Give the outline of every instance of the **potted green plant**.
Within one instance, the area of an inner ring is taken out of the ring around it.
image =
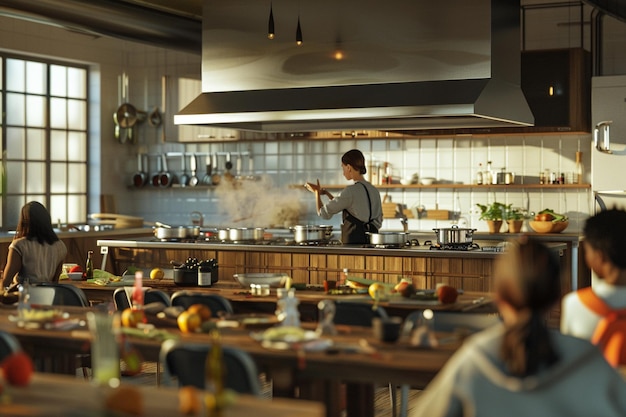
[[[504,212],[504,219],[506,220],[508,227],[508,233],[519,233],[523,224],[525,218],[527,217],[523,211],[519,208],[512,208],[511,205],[507,205]]]
[[[477,204],[481,211],[479,219],[487,221],[489,233],[497,233],[499,232],[505,217],[505,211],[507,207],[506,205],[498,202],[494,202],[488,205]]]

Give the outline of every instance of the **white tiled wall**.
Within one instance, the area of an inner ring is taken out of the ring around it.
[[[258,200],[262,198],[264,210],[279,210],[290,205],[298,205],[302,213],[298,221],[302,223],[321,223],[315,212],[313,196],[300,187],[304,182],[319,179],[322,184],[336,184],[339,190],[347,183],[341,174],[340,157],[348,149],[357,148],[363,151],[368,161],[388,162],[392,164],[394,177],[404,182],[414,174],[424,177],[434,177],[439,182],[472,183],[479,165],[491,161],[494,169],[505,168],[516,173],[516,183],[537,184],[539,171],[547,169],[565,173],[574,171],[575,152],[580,149],[589,149],[590,135],[524,136],[398,139],[362,139],[235,142],[229,143],[184,145],[187,152],[211,153],[218,152],[251,153],[254,163],[254,173],[267,179],[254,185],[248,183],[244,189],[228,189],[224,186],[216,189],[147,189],[134,192],[131,206],[124,208],[164,221],[187,224],[191,210],[204,212],[206,224],[229,225],[248,207],[258,208]],[[390,189],[388,193],[393,202],[403,203],[409,208],[421,205],[432,209],[436,208],[461,212],[461,224],[486,231],[486,224],[478,219],[476,204],[497,201],[534,211],[548,208],[569,214],[571,231],[579,230],[590,211],[590,190],[563,190],[556,184],[553,189],[526,190],[514,189]],[[424,230],[449,225],[450,221],[438,221],[411,219],[410,230]],[[401,228],[399,220],[385,220],[384,228],[388,230]],[[170,144],[166,146],[158,145],[158,151],[169,151],[180,144]],[[337,225],[341,222],[338,214],[331,223]],[[220,170],[223,170],[224,157],[220,156]],[[587,167],[589,155],[583,154]],[[244,158],[244,174],[248,165]]]

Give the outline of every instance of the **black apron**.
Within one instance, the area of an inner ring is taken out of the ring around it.
[[[369,243],[369,238],[366,232],[377,233],[378,229],[371,223],[372,221],[371,199],[367,188],[364,184],[360,183],[363,186],[367,195],[369,206],[369,219],[367,223],[360,220],[344,209],[342,213],[342,218],[343,220],[341,229],[342,233],[342,237],[341,240],[343,244],[365,244]]]

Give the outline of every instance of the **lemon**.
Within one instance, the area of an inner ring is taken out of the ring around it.
[[[150,273],[150,279],[155,280],[160,280],[164,278],[164,271],[160,268],[153,268]]]
[[[202,326],[202,320],[199,314],[185,311],[178,316],[177,321],[178,326],[180,330],[184,333],[193,333]]]
[[[131,308],[127,308],[122,311],[121,316],[121,323],[123,327],[137,327],[138,323],[143,323],[144,319],[144,314],[142,310],[136,310]]]
[[[387,289],[383,284],[379,283],[372,283],[368,288],[368,293],[372,299],[377,300],[385,300],[388,298]]]

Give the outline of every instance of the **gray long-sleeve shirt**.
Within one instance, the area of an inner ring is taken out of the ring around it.
[[[340,194],[336,196],[321,208],[320,215],[323,219],[330,219],[333,215],[338,213],[345,209],[356,218],[366,223],[371,219],[374,226],[379,230],[382,225],[382,203],[380,193],[373,185],[366,181],[360,181],[346,187]],[[369,193],[370,201],[368,202],[367,194],[363,185],[365,185]],[[370,212],[370,203],[371,201],[371,215]]]

